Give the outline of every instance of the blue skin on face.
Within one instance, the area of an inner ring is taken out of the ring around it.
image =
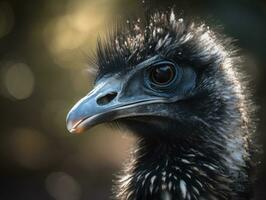
[[[189,97],[196,84],[196,72],[190,67],[181,67],[177,64],[171,61],[165,60],[157,56],[155,56],[131,68],[130,71],[117,72],[109,73],[97,78],[94,89],[90,93],[77,103],[69,113],[67,118],[68,128],[71,132],[79,132],[90,127],[103,122],[132,117],[161,116],[165,112],[161,112],[164,108],[166,114],[171,112],[161,106],[158,110],[158,105],[173,103],[183,100]]]

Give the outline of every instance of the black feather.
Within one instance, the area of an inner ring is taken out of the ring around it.
[[[233,40],[213,31],[203,23],[196,23],[177,18],[173,12],[156,12],[148,17],[148,26],[139,19],[135,21],[128,21],[126,25],[120,27],[104,41],[98,40],[96,63],[98,67],[98,78],[106,74],[125,73],[135,68],[138,64],[155,56],[178,63],[185,67],[190,65],[197,73],[197,85],[193,90],[189,91],[188,98],[178,103],[178,109],[173,105],[158,105],[158,109],[164,108],[170,111],[161,117],[134,119],[123,119],[119,124],[130,128],[139,138],[139,142],[115,190],[115,196],[121,200],[163,199],[251,199],[251,184],[249,174],[252,153],[255,146],[252,141],[252,135],[255,131],[256,125],[255,120],[255,112],[247,82],[239,68],[243,63],[236,47],[232,44]]]

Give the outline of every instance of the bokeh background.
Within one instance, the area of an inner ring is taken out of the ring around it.
[[[88,74],[88,57],[96,46],[97,37],[102,34],[117,20],[124,22],[131,16],[138,18],[143,16],[143,2],[138,0],[5,0],[0,0],[0,134],[0,200],[105,200],[109,199],[113,176],[120,168],[134,142],[134,137],[127,133],[119,133],[103,126],[96,127],[82,135],[73,136],[68,133],[65,127],[65,117],[71,106],[91,88],[92,77]],[[248,67],[244,70],[253,78],[254,98],[260,109],[258,115],[260,119],[258,128],[259,140],[262,144],[266,144],[266,136],[263,132],[266,128],[266,93],[265,89],[266,81],[265,77],[266,49],[266,2],[262,0],[175,0],[152,0],[152,8],[169,9],[174,4],[176,10],[185,14],[206,21],[212,28],[220,24],[226,34],[236,39],[236,45],[240,47],[247,57]],[[266,156],[262,156],[263,161],[258,174],[259,179],[256,188],[257,199],[266,199],[266,168],[264,162]]]

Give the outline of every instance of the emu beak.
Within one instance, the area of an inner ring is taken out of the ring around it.
[[[114,118],[114,112],[112,112],[114,107],[119,107],[120,105],[116,98],[120,89],[120,85],[119,81],[113,78],[109,78],[108,80],[102,81],[98,84],[96,86],[90,93],[78,101],[74,106],[68,113],[66,121],[67,125],[67,129],[72,133],[78,133],[82,132],[91,127],[97,124],[104,122],[109,121]]]
[[[80,100],[76,104],[69,112],[66,121],[67,125],[67,129],[72,133],[80,133],[96,125],[101,123],[108,122],[118,119],[133,116],[140,116],[153,114],[139,108],[146,104],[155,103],[159,100],[148,96],[144,96],[132,95],[128,96],[123,93],[122,84],[124,82],[113,77],[110,77],[103,80],[101,80],[91,92]]]

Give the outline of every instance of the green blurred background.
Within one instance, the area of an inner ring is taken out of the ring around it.
[[[0,0],[0,119],[1,123],[0,140],[0,200],[7,200],[102,200],[110,199],[110,190],[115,173],[119,171],[130,149],[134,143],[134,139],[130,134],[113,132],[109,127],[99,126],[94,128],[85,134],[77,136],[70,135],[65,128],[65,117],[71,106],[91,88],[92,77],[88,74],[88,56],[95,48],[97,37],[103,34],[116,20],[125,21],[129,16],[138,17],[143,16],[143,3],[139,0],[16,0]],[[240,47],[247,57],[248,67],[244,70],[253,78],[254,98],[260,109],[258,114],[260,119],[259,126],[259,139],[262,144],[266,144],[266,136],[264,132],[266,124],[266,93],[265,88],[266,38],[266,2],[262,0],[203,0],[175,0],[152,0],[152,7],[159,9],[169,8],[174,3],[175,9],[185,14],[205,21],[212,27],[218,25],[222,26],[226,34],[237,39],[236,45]],[[256,188],[257,199],[266,199],[266,168],[263,162],[259,171],[259,178]]]

